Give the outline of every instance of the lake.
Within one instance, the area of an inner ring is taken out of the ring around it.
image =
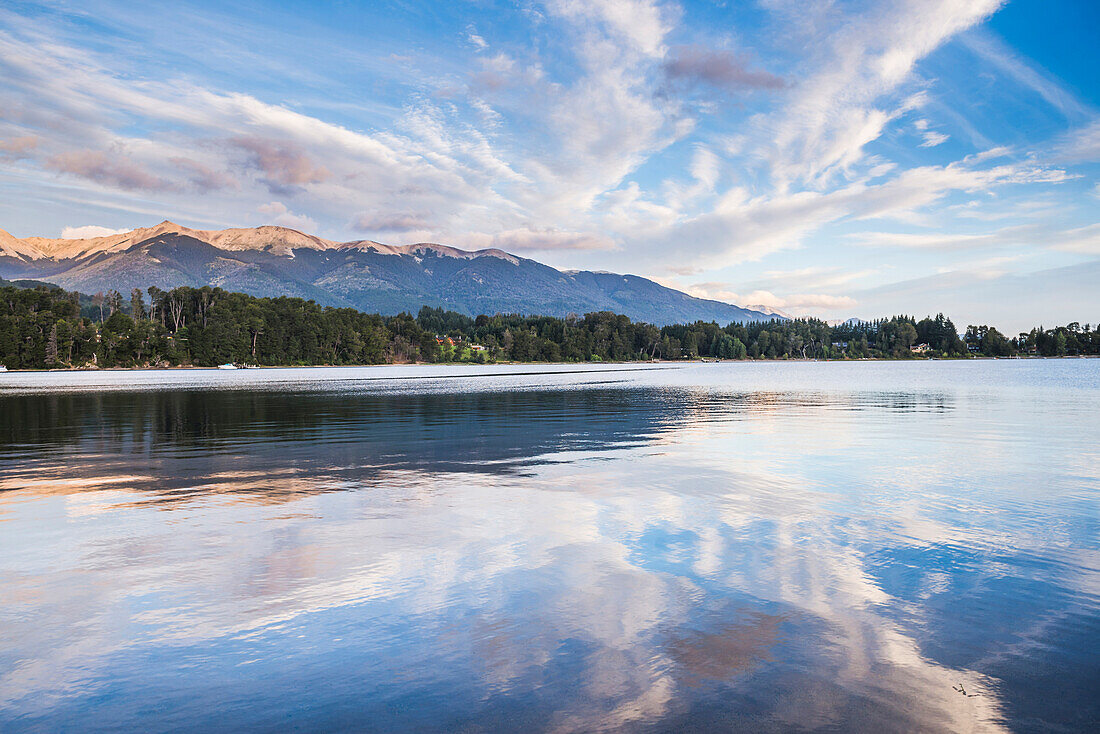
[[[989,731],[1079,731],[1100,728],[1100,360],[349,368],[0,374],[0,731],[285,731]]]

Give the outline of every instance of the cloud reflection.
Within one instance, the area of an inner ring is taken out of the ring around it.
[[[289,715],[311,728],[360,728],[384,720],[394,729],[523,728],[535,730],[875,728],[882,731],[1007,729],[1023,692],[1001,662],[1021,654],[1002,639],[1039,639],[1056,652],[1062,627],[1035,623],[1070,611],[1094,620],[1100,575],[1094,551],[1073,534],[1081,476],[1050,476],[1045,536],[1031,533],[1033,507],[994,479],[1023,476],[1027,458],[1002,450],[1024,435],[1054,428],[1058,416],[1029,408],[1027,416],[1001,404],[991,425],[962,392],[736,391],[665,384],[491,393],[162,392],[0,397],[0,455],[9,467],[0,501],[0,579],[5,599],[0,636],[13,642],[0,656],[0,721],[21,726],[134,724],[153,703],[197,726],[267,727]],[[976,608],[988,616],[984,635],[966,621]],[[1025,586],[1024,573],[1037,564],[1042,576]]]

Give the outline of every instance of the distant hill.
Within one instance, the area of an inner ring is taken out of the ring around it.
[[[0,229],[0,277],[41,279],[84,294],[115,289],[126,295],[133,288],[213,285],[258,296],[298,296],[329,305],[382,313],[416,312],[423,304],[471,314],[517,313],[559,316],[597,311],[612,311],[659,325],[697,321],[742,322],[774,319],[777,315],[718,301],[696,298],[639,276],[587,271],[564,271],[496,249],[469,251],[431,243],[392,246],[367,240],[339,243],[280,227],[207,231],[189,229],[166,221],[154,227],[111,236],[76,240],[14,237]]]
[[[43,281],[20,279],[14,280],[6,280],[0,276],[0,287],[4,287],[9,286],[24,289],[31,289],[41,287],[60,289],[60,286]]]

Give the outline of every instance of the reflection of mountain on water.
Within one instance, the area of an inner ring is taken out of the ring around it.
[[[537,464],[566,460],[569,453],[613,450],[643,444],[676,427],[691,423],[732,419],[741,414],[831,409],[946,410],[951,402],[940,395],[855,394],[843,396],[808,393],[702,393],[677,388],[601,387],[579,389],[483,392],[437,392],[151,391],[17,395],[0,398],[0,454],[15,460],[16,469],[0,483],[0,489],[16,489],[30,479],[47,491],[53,479],[64,479],[63,492],[88,487],[169,491],[174,499],[209,492],[249,493],[276,500],[301,493],[345,489],[405,471],[513,474]]]

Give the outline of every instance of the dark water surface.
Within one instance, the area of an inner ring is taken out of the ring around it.
[[[186,730],[543,731],[1087,731],[1100,726],[1100,360],[692,365],[672,368],[394,368],[0,375],[0,731]]]

